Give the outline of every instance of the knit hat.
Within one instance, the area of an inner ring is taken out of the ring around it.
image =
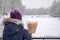
[[[10,16],[10,18],[21,20],[22,20],[22,14],[17,10],[13,10],[15,11],[11,11]]]

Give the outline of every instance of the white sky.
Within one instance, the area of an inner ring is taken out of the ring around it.
[[[26,6],[27,9],[30,8],[32,9],[35,8],[37,9],[42,7],[46,8],[51,6],[54,0],[22,0],[22,4]]]

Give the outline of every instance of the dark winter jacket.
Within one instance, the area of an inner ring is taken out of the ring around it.
[[[3,32],[3,40],[32,40],[32,38],[29,34],[27,30],[21,28],[23,27],[20,25],[14,24],[16,23],[9,22],[5,22],[4,24],[5,26]]]

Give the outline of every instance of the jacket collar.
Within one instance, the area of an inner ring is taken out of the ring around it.
[[[23,26],[23,22],[22,21],[17,19],[7,18],[8,19],[4,19],[4,23],[7,22],[9,22],[17,24],[17,25],[22,24]]]

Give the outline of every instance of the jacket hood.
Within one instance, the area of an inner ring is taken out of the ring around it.
[[[9,18],[5,18],[7,19],[4,19],[3,23],[9,22],[14,23],[18,25],[20,24],[23,25],[23,22],[21,20]]]

